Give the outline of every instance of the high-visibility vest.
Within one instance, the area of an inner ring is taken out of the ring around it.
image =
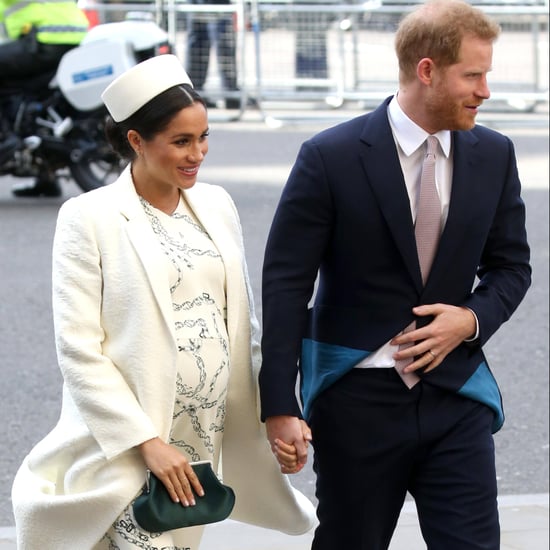
[[[49,44],[79,44],[85,35],[89,26],[88,19],[82,10],[78,8],[75,2],[70,0],[0,0],[0,21],[3,21],[7,37],[11,39],[17,39],[21,36],[27,34],[34,27],[37,33],[37,40],[42,43]]]

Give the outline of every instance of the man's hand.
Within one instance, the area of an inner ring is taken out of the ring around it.
[[[391,341],[391,345],[413,344],[395,353],[393,357],[398,360],[416,357],[418,358],[405,368],[403,372],[411,372],[423,368],[425,372],[429,372],[441,364],[445,357],[464,341],[474,336],[476,329],[476,320],[472,311],[465,307],[458,307],[445,304],[431,304],[413,308],[413,313],[418,316],[433,316],[433,321],[424,327],[404,333],[396,337]]]
[[[306,422],[294,416],[281,415],[266,418],[266,426],[267,434],[272,450],[280,465],[282,473],[297,473],[302,470],[307,461],[308,446],[312,438],[311,431]]]

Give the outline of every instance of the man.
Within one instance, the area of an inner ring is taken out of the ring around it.
[[[306,461],[309,433],[301,414],[311,427],[319,522],[312,550],[375,550],[388,548],[407,490],[414,498],[427,548],[453,550],[499,550],[499,532],[493,435],[504,421],[500,392],[481,348],[518,306],[530,285],[529,247],[526,239],[525,216],[513,145],[508,138],[474,123],[479,107],[490,96],[487,80],[499,27],[481,11],[460,0],[437,0],[420,5],[403,19],[395,37],[399,67],[399,90],[374,111],[320,133],[303,144],[280,200],[267,242],[263,275],[263,363],[260,375],[262,411],[270,441],[284,472],[297,472]],[[425,225],[424,188],[429,178],[420,178],[426,150],[426,139],[435,146],[436,243],[415,236],[415,227]],[[298,358],[300,363],[302,410],[295,396]],[[426,266],[424,248],[435,246],[431,268]],[[312,310],[306,310],[318,275],[318,285]]]
[[[208,72],[211,46],[215,42],[217,62],[223,89],[229,92],[238,93],[236,59],[236,39],[233,18],[234,13],[228,12],[190,13],[188,19],[188,31],[186,69],[196,89],[202,91],[205,84]],[[192,4],[209,5],[230,5],[232,0],[191,0]],[[224,102],[227,109],[239,109],[241,103],[239,97],[227,97]],[[208,101],[208,107],[216,107],[215,103]]]
[[[331,12],[322,11],[322,6],[327,4],[319,0],[296,0],[297,4],[313,5],[317,4],[321,5],[321,10],[316,12],[306,11],[293,13],[294,23],[296,27],[295,48],[295,74],[298,79],[315,79],[326,80],[328,76],[327,45],[327,31],[331,23]],[[326,91],[326,86],[315,87],[299,85],[298,91]]]
[[[83,11],[79,9],[74,1],[46,0],[36,1],[14,0],[0,0],[0,23],[3,23],[8,41],[0,44],[0,90],[17,82],[55,69],[64,53],[78,45],[85,36],[89,23]],[[12,192],[17,196],[60,196],[61,190],[55,179],[44,176],[31,185],[15,186]],[[0,157],[2,152],[0,144]]]

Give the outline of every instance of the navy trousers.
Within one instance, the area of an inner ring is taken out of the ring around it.
[[[211,21],[201,20],[198,16],[190,14],[188,18],[188,35],[186,61],[186,70],[195,88],[201,92],[206,82],[209,65],[211,45],[215,44],[218,68],[224,90],[237,90],[236,45],[236,39],[233,24],[232,13],[222,13],[212,17]]]
[[[316,493],[319,502],[317,512],[320,523],[315,533],[312,550],[384,550],[388,548],[407,492],[414,496],[423,537],[429,550],[499,550],[500,545],[494,448],[491,426],[494,414],[486,406],[421,382],[411,390],[407,389],[394,369],[354,369],[317,398],[312,408],[310,423],[313,435],[314,457],[314,470],[317,476]]]

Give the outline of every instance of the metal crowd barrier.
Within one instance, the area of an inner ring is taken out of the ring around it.
[[[168,32],[176,53],[185,65],[188,52],[190,21],[198,19],[207,23],[211,31],[221,18],[231,18],[236,50],[237,89],[227,89],[223,76],[228,70],[224,56],[216,56],[215,46],[201,54],[209,59],[208,72],[202,92],[227,120],[239,119],[246,110],[257,109],[265,119],[284,110],[302,116],[306,110],[313,119],[316,112],[329,109],[369,108],[397,90],[397,62],[393,47],[394,33],[400,19],[417,2],[373,0],[331,3],[327,0],[236,0],[230,4],[194,4],[179,0],[157,0],[153,2],[84,2],[80,4],[93,5],[103,21],[123,16],[130,11],[149,11]],[[521,4],[512,0],[492,1],[479,0],[474,3],[494,17],[502,26],[503,31],[494,48],[494,65],[488,81],[493,95],[486,104],[488,108],[500,111],[531,112],[541,104],[548,105],[548,31],[549,19],[548,0],[526,0]],[[228,100],[233,100],[233,113],[223,109]]]

